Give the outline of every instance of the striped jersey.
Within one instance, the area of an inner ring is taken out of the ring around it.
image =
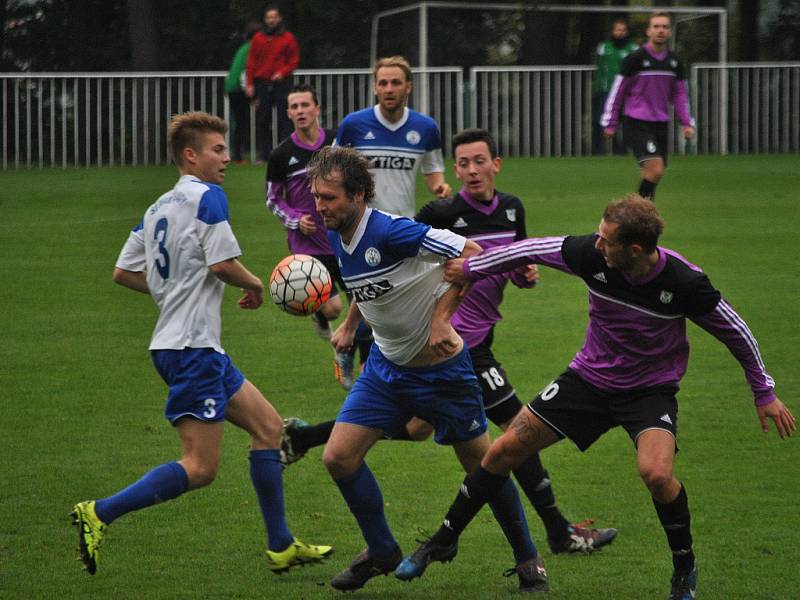
[[[412,361],[429,341],[431,320],[436,302],[450,286],[442,281],[444,261],[460,256],[466,242],[466,238],[445,230],[435,229],[414,221],[367,207],[349,244],[345,244],[338,233],[332,230],[328,234],[345,284],[373,332],[375,342],[384,356],[395,364],[402,366]]]
[[[602,255],[594,246],[598,234],[587,236],[531,238],[475,256],[465,261],[464,272],[471,281],[531,263],[539,263],[580,277],[589,290],[589,321],[584,344],[569,366],[588,382],[601,389],[613,391],[634,389],[668,384],[677,386],[687,368],[689,352],[686,324],[687,318],[724,343],[743,368],[757,405],[767,404],[774,399],[774,382],[765,369],[756,340],[743,320],[714,287],[703,271],[672,250],[658,246],[659,259],[657,265],[640,280],[631,280],[620,270],[608,267]]]
[[[405,107],[403,116],[396,124],[385,120],[377,105],[348,114],[339,126],[335,145],[353,147],[370,160],[375,182],[375,199],[372,206],[380,210],[412,218],[415,211],[416,174],[420,168],[424,175],[445,171],[442,150],[441,137],[437,124],[432,118]]]
[[[421,208],[414,220],[439,228],[454,231],[477,243],[485,250],[526,238],[525,214],[522,202],[515,196],[497,191],[489,203],[485,203],[474,199],[463,189],[451,198],[432,201]],[[502,318],[499,308],[502,302],[505,286],[509,280],[519,287],[533,287],[534,283],[527,282],[524,277],[512,271],[508,273],[495,274],[476,281],[462,300],[451,320],[453,326],[471,349],[480,344]]]
[[[194,348],[211,348],[224,354],[221,344],[221,305],[225,284],[209,270],[209,266],[241,255],[241,250],[228,221],[228,201],[221,186],[203,182],[190,175],[183,175],[173,189],[164,194],[147,209],[141,222],[130,234],[120,253],[116,266],[127,271],[145,272],[150,293],[159,308],[160,314],[149,346],[150,350]]]
[[[321,128],[319,140],[312,146],[305,144],[294,132],[272,151],[269,158],[266,177],[266,206],[281,222],[287,231],[289,252],[314,255],[331,255],[332,252],[323,219],[316,210],[315,202],[310,190],[310,183],[307,176],[307,166],[313,154],[323,146],[331,145],[335,137],[335,131]],[[299,228],[299,219],[306,214],[311,215],[316,225],[316,231],[310,235],[304,235]]]
[[[622,62],[619,73],[615,78],[607,98],[601,120],[601,126],[615,129],[619,119],[619,114],[622,107],[626,116],[643,121],[656,122],[667,122],[671,120],[670,105],[674,106],[676,115],[682,126],[696,126],[690,112],[685,70],[684,65],[673,52],[666,50],[655,54],[648,43],[626,57]]]

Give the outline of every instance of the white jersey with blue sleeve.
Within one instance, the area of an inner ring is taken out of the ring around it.
[[[436,302],[450,286],[442,280],[444,261],[460,256],[467,239],[446,230],[435,229],[408,219],[382,212],[368,207],[365,212],[349,244],[344,244],[338,233],[332,231],[328,233],[346,287],[350,291],[367,323],[372,327],[375,342],[384,356],[395,364],[402,366],[412,361],[428,342],[430,336],[431,320]]]
[[[150,350],[194,348],[211,348],[224,354],[221,344],[221,305],[225,284],[209,270],[209,266],[241,255],[241,250],[228,221],[228,199],[220,186],[200,181],[191,175],[183,175],[173,189],[163,195],[147,209],[141,223],[132,231],[120,254],[116,264],[118,268],[135,272],[145,271],[150,292],[159,309],[160,314],[149,346]]]
[[[375,181],[375,198],[372,205],[379,210],[412,218],[415,211],[416,174],[420,167],[424,175],[445,171],[440,132],[435,120],[405,107],[403,116],[396,124],[384,119],[378,105],[348,114],[338,128],[335,145],[354,147],[370,160]]]

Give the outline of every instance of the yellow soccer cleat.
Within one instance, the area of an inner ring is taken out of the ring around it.
[[[292,544],[285,550],[280,552],[266,551],[268,568],[275,573],[280,574],[295,566],[319,562],[330,556],[334,550],[331,546],[307,544],[295,538]]]
[[[85,570],[92,575],[96,573],[100,546],[107,526],[97,516],[95,510],[95,501],[85,501],[77,503],[70,514],[73,520],[73,524],[78,528],[80,560],[84,563]]]

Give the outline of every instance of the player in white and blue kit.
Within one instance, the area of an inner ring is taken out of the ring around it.
[[[410,109],[406,105],[412,90],[412,77],[410,65],[402,56],[379,58],[374,67],[374,92],[378,100],[377,105],[348,114],[338,127],[335,145],[353,147],[369,159],[375,182],[375,194],[374,207],[383,211],[412,218],[416,211],[415,201],[416,175],[421,169],[427,188],[439,198],[447,198],[452,191],[444,178],[445,167],[443,157],[440,131],[434,119]]]
[[[250,381],[236,368],[221,346],[221,306],[225,283],[241,288],[245,295],[238,301],[242,309],[257,309],[263,302],[263,283],[237,260],[242,253],[228,221],[228,202],[221,187],[230,158],[225,140],[228,125],[221,119],[200,111],[174,116],[168,131],[168,143],[181,176],[176,185],[147,209],[141,222],[130,234],[116,263],[114,281],[136,291],[151,295],[159,309],[159,318],[149,346],[153,363],[169,389],[165,415],[177,431],[183,447],[180,460],[158,466],[130,486],[107,498],[77,503],[71,514],[78,529],[81,559],[90,575],[96,572],[99,546],[106,528],[120,516],[177,497],[187,491],[206,486],[214,480],[218,467],[225,419],[251,434],[250,473],[265,523],[268,537],[267,563],[271,571],[280,573],[298,564],[320,561],[332,552],[331,546],[312,546],[295,539],[287,525],[285,517],[279,448],[282,421],[276,410]]]
[[[385,212],[410,217],[416,213],[415,193],[417,172],[421,170],[428,189],[439,198],[447,198],[452,191],[444,177],[444,165],[439,128],[433,119],[407,108],[407,102],[413,88],[411,66],[401,55],[377,59],[373,70],[375,95],[378,101],[377,105],[347,115],[339,127],[334,145],[353,147],[370,160],[375,186],[374,207]],[[348,361],[340,361],[337,376],[344,387],[349,388],[353,378],[352,355],[343,354],[341,358],[349,357]],[[356,338],[363,363],[369,352],[371,337],[362,322]]]
[[[356,519],[368,546],[331,583],[336,590],[359,590],[372,577],[393,571],[403,558],[401,550],[386,522],[380,488],[364,460],[366,453],[381,438],[401,433],[413,415],[434,425],[437,443],[451,445],[466,470],[478,463],[488,446],[487,424],[476,379],[468,351],[448,320],[456,308],[460,289],[442,283],[443,263],[449,258],[473,256],[481,247],[461,236],[370,208],[375,189],[366,159],[350,148],[323,148],[310,163],[308,173],[318,212],[322,215],[346,286],[355,299],[345,320],[331,337],[339,352],[353,345],[357,324],[362,314],[373,330],[375,342],[363,372],[346,397],[322,458]],[[500,493],[492,507],[512,546],[517,564],[537,558],[516,488],[511,483]],[[448,557],[434,557],[435,561],[454,557],[456,549]],[[546,578],[534,583],[546,586]]]

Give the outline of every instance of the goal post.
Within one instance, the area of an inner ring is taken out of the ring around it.
[[[676,15],[686,15],[674,19],[673,28],[676,34],[679,24],[705,17],[716,17],[718,28],[718,62],[723,66],[727,61],[727,40],[728,12],[726,8],[704,6],[700,7],[648,6],[641,5],[615,6],[540,4],[532,5],[513,3],[423,1],[379,12],[373,16],[370,39],[370,69],[378,58],[378,40],[380,21],[386,17],[408,12],[419,11],[418,41],[419,47],[419,68],[423,75],[420,80],[419,109],[424,113],[428,113],[428,84],[425,72],[428,67],[428,18],[430,9],[486,10],[497,11],[587,13],[641,13],[664,12]],[[728,102],[727,71],[723,68],[720,72],[721,79],[719,105],[721,123],[723,127],[720,152],[727,155],[727,106]]]

